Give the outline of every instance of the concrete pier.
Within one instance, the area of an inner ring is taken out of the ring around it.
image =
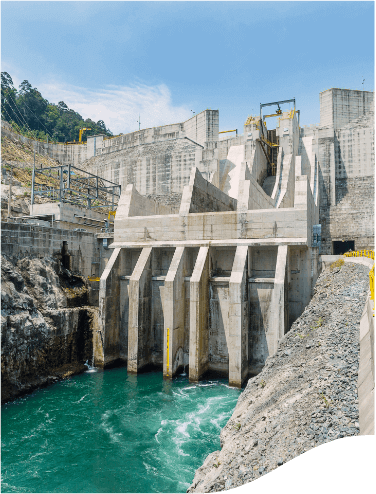
[[[209,299],[209,247],[201,247],[198,254],[196,264],[190,280],[190,337],[189,366],[189,381],[198,381],[208,368],[208,356],[209,340],[208,321]]]
[[[151,317],[152,302],[151,295],[151,261],[152,247],[145,247],[142,251],[129,281],[129,301],[128,346],[128,361],[127,370],[131,373],[136,373],[144,366],[151,363],[150,346],[150,341],[152,341],[151,324],[150,325]]]

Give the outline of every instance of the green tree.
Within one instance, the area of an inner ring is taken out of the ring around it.
[[[2,119],[10,122],[12,121],[17,122],[19,117],[17,113],[16,103],[15,103],[17,96],[17,91],[14,86],[13,81],[10,75],[6,72],[1,72],[1,111]]]
[[[112,135],[111,131],[107,129],[105,124],[102,119],[96,123],[89,118],[84,120],[81,115],[68,107],[64,101],[60,101],[57,105],[49,102],[41,95],[37,88],[33,88],[30,82],[25,80],[19,85],[19,93],[14,87],[11,76],[6,72],[1,72],[1,92],[2,118],[14,124],[19,132],[30,135],[30,132],[39,138],[46,139],[48,135],[55,140],[62,142],[75,140],[78,141],[80,129],[86,127],[92,130],[86,131],[85,136],[101,133],[110,136]]]

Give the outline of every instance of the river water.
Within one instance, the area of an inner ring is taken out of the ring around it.
[[[145,492],[185,492],[193,479],[195,471],[209,453],[220,448],[219,433],[231,415],[241,391],[229,387],[224,380],[203,381],[198,384],[190,384],[184,375],[172,381],[163,381],[161,372],[151,372],[136,376],[128,375],[124,367],[103,372],[92,370],[33,393],[2,407],[2,492]]]

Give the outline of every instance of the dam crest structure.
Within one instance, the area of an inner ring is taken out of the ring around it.
[[[100,278],[99,299],[100,314],[99,327],[94,336],[95,365],[106,368],[120,362],[126,362],[128,373],[137,373],[151,366],[163,368],[163,378],[170,379],[177,375],[188,365],[190,381],[198,381],[208,372],[228,376],[230,386],[240,387],[249,376],[260,372],[267,358],[276,352],[278,343],[310,301],[314,285],[319,273],[319,243],[315,230],[319,222],[319,194],[317,162],[310,171],[302,169],[301,158],[298,154],[299,133],[298,112],[293,111],[285,113],[284,127],[278,128],[279,135],[278,144],[272,145],[265,129],[256,119],[248,123],[251,160],[244,160],[245,145],[230,147],[227,169],[216,175],[201,172],[197,166],[192,167],[188,185],[184,185],[179,208],[161,204],[140,194],[134,184],[128,184],[122,193],[116,212],[111,256]],[[276,149],[274,170],[267,155],[257,151],[264,141]],[[273,182],[268,194],[261,185],[268,177]],[[220,188],[226,182],[228,191],[233,197]]]

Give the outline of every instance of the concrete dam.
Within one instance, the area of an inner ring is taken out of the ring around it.
[[[285,129],[277,129],[281,132],[274,178],[275,185],[269,196],[252,175],[267,176],[267,160],[255,155],[251,169],[243,160],[244,146],[239,146],[240,154],[231,148],[229,154],[235,164],[227,179],[235,199],[208,181],[196,167],[192,168],[188,184],[184,187],[178,212],[140,195],[133,184],[128,184],[120,199],[114,223],[113,251],[100,279],[99,303],[100,311],[100,328],[96,333],[94,344],[96,365],[107,367],[121,361],[127,362],[128,372],[137,373],[149,365],[163,367],[163,377],[172,378],[188,364],[190,381],[197,381],[208,371],[228,376],[230,385],[240,387],[247,377],[261,371],[267,357],[275,353],[279,341],[309,302],[319,269],[318,244],[314,235],[314,228],[318,223],[318,174],[313,170],[313,182],[304,174],[297,151],[298,133],[298,114],[293,111],[286,115]],[[249,123],[255,144],[265,138],[257,120]]]
[[[57,202],[33,202],[30,217],[10,218],[3,225],[2,248],[7,255],[58,256],[65,259],[66,267],[92,280],[89,301],[100,308],[99,325],[93,332],[94,364],[104,368],[126,363],[129,372],[137,373],[151,366],[162,368],[164,377],[171,378],[188,366],[190,379],[197,382],[207,371],[225,375],[233,386],[241,386],[245,379],[260,372],[267,358],[275,353],[278,343],[310,301],[314,284],[320,271],[320,254],[342,254],[350,248],[357,250],[373,248],[373,174],[374,150],[373,93],[333,88],[320,93],[320,125],[300,127],[300,111],[295,108],[295,100],[260,105],[260,115],[247,117],[242,135],[219,137],[219,110],[205,110],[185,122],[136,132],[108,139],[92,135],[84,146],[43,144],[43,152],[61,160],[60,175],[69,174],[70,162],[92,177],[122,191],[112,228],[99,229],[108,216],[90,207],[97,198],[93,196],[86,207],[65,201],[62,191]],[[263,107],[279,106],[276,114],[262,115]],[[266,127],[268,117],[277,117],[276,129]],[[353,162],[363,149],[357,172]],[[52,168],[36,170],[47,178]],[[294,104],[288,111],[279,109],[287,102]],[[4,135],[12,134],[4,128]]]
[[[141,492],[210,492],[236,487],[261,476],[314,447],[337,438],[374,432],[374,380],[373,329],[374,303],[369,296],[369,280],[374,264],[374,149],[373,93],[332,88],[320,94],[320,125],[300,127],[300,113],[295,107],[274,113],[247,117],[242,135],[219,137],[218,110],[206,110],[185,122],[108,138],[92,136],[86,145],[42,144],[44,163],[3,162],[3,189],[9,193],[2,210],[2,398],[4,404],[5,484],[29,485],[28,471],[37,472],[37,491],[50,492],[57,484],[64,490],[132,492],[135,484]],[[31,143],[5,128],[5,136],[18,151]],[[270,116],[277,117],[277,128],[268,130],[265,123]],[[19,402],[19,397],[51,383],[50,389],[40,390]],[[341,256],[352,248],[360,258]],[[32,173],[32,191],[20,183],[28,184]],[[61,455],[58,468],[49,467]],[[19,182],[11,185],[17,169]],[[101,467],[92,469],[99,457]],[[32,432],[25,438],[25,426]]]

